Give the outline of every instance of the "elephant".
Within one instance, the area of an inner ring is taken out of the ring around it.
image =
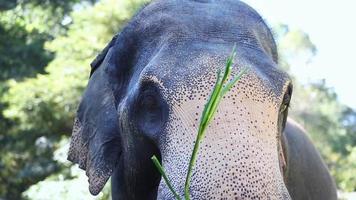
[[[90,77],[75,118],[68,156],[68,160],[78,164],[80,168],[86,170],[91,194],[98,194],[111,176],[112,199],[138,200],[149,199],[175,199],[150,159],[152,155],[157,155],[178,194],[183,196],[185,178],[198,127],[199,119],[217,78],[217,71],[224,68],[226,59],[235,43],[237,52],[232,69],[232,75],[236,75],[244,68],[248,69],[241,79],[223,98],[201,144],[196,164],[193,170],[190,191],[191,199],[314,199],[337,199],[336,186],[324,162],[302,127],[288,117],[288,109],[292,95],[292,82],[290,76],[278,66],[278,56],[276,44],[268,25],[254,9],[239,0],[154,0],[142,8],[122,30],[111,41],[92,62]]]

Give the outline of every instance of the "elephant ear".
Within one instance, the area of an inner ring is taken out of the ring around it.
[[[107,54],[109,50],[115,43],[118,37],[118,33],[117,35],[115,35],[109,43],[99,54],[91,63],[90,65],[91,67],[90,78],[94,72],[100,65],[103,61]]]
[[[89,180],[89,190],[93,195],[97,195],[102,189],[117,165],[121,154],[121,141],[118,123],[118,115],[116,109],[116,105],[113,90],[110,86],[107,75],[103,68],[110,63],[106,58],[110,48],[115,43],[116,35],[113,39],[97,57],[92,64],[91,77],[78,109],[74,124],[68,156],[68,160],[78,164],[80,168],[85,170]]]

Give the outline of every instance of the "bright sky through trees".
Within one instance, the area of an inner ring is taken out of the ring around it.
[[[328,86],[333,87],[337,93],[340,101],[351,107],[356,108],[356,49],[356,11],[356,1],[352,0],[331,1],[315,0],[293,0],[243,0],[258,11],[268,22],[271,25],[278,23],[283,23],[287,24],[292,28],[297,28],[309,34],[311,40],[316,46],[317,50],[317,54],[309,64],[305,64],[297,61],[291,65],[291,72],[303,83],[311,82],[322,79],[325,79]]]

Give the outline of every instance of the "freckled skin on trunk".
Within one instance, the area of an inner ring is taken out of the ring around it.
[[[252,72],[248,72],[225,96],[219,106],[216,114],[206,131],[206,136],[202,141],[197,160],[193,173],[191,187],[191,194],[194,199],[218,199],[222,198],[233,199],[262,199],[266,197],[273,199],[290,199],[287,189],[284,184],[282,175],[280,171],[278,157],[278,143],[277,139],[279,110],[279,96],[267,96],[268,85]],[[209,88],[214,77],[210,73],[204,75],[205,79],[198,81],[191,80],[191,85],[202,87],[187,87],[180,90],[180,94],[173,96],[171,105],[172,109],[167,125],[166,135],[160,139],[160,147],[163,165],[173,179],[172,183],[179,191],[183,190],[186,171],[198,127],[198,121],[201,117],[201,105],[204,105],[205,99],[209,94]],[[165,184],[161,181],[158,195],[158,199],[170,199],[171,195]],[[246,91],[252,91],[252,95]]]

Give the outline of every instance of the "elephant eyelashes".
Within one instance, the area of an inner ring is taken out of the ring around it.
[[[281,113],[286,112],[289,107],[292,95],[292,86],[293,85],[289,84],[286,92],[283,98],[283,100],[280,110]]]
[[[152,86],[148,86],[139,96],[136,104],[134,110],[135,108],[136,121],[138,124],[139,129],[150,137],[155,137],[156,133],[158,133],[162,128],[168,115],[167,111],[167,107],[164,103],[158,91]]]

